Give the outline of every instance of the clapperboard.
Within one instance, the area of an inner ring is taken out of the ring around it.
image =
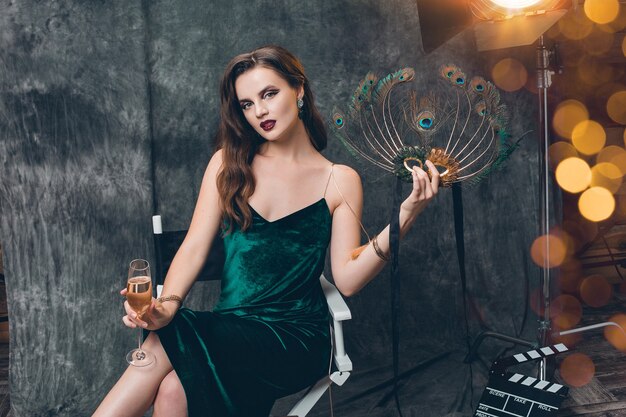
[[[531,361],[537,361],[549,356],[558,354],[569,350],[563,343],[552,346],[549,346],[504,358],[494,362],[491,368],[488,384],[481,398],[476,411],[473,417],[532,417],[555,416],[562,402],[568,394],[568,388],[562,385],[516,373],[505,372],[508,367]]]

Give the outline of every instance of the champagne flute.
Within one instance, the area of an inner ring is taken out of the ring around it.
[[[136,312],[139,319],[146,313],[152,302],[152,287],[149,263],[142,259],[136,259],[130,262],[128,275],[127,288],[127,300],[131,308]],[[141,348],[143,337],[143,328],[138,328],[138,348],[131,351],[126,355],[126,360],[131,366],[142,367],[154,363],[155,357],[153,353],[146,351]]]

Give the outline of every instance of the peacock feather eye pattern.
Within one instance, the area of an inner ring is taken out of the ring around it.
[[[449,78],[450,82],[454,85],[461,87],[464,87],[466,84],[466,78],[465,74],[461,71],[457,69],[457,71],[452,74]]]
[[[423,117],[422,119],[421,117],[418,123],[420,128],[424,129],[426,130],[431,128],[433,123],[433,119],[430,117]]]
[[[483,116],[487,115],[487,110],[486,105],[484,101],[480,101],[482,102],[478,102],[475,107],[475,110],[478,115]]]
[[[440,69],[440,73],[444,78],[451,79],[454,74],[458,71],[458,67],[448,64],[446,65],[442,65]]]
[[[339,111],[335,109],[333,113],[333,117],[334,127],[338,129],[340,129],[344,127],[345,123],[345,118],[342,112]]]
[[[434,115],[431,111],[427,110],[424,110],[418,115],[417,120],[417,124],[419,129],[428,130],[432,128],[434,124]]]
[[[480,94],[484,92],[486,88],[487,83],[485,79],[484,78],[479,76],[474,76],[476,77],[473,77],[470,83],[470,89],[474,92]]]
[[[362,79],[350,100],[347,113],[336,109],[333,113],[333,125],[335,133],[350,152],[356,157],[397,176],[407,182],[412,181],[412,170],[415,165],[425,169],[425,160],[429,160],[437,166],[442,186],[450,186],[456,182],[476,183],[494,169],[500,167],[518,145],[512,142],[507,130],[508,119],[506,106],[501,102],[500,93],[494,84],[479,76],[469,78],[457,65],[445,64],[440,67],[436,90],[432,83],[422,83],[423,88],[420,93],[410,84],[415,77],[415,69],[403,68],[379,78],[371,72]]]

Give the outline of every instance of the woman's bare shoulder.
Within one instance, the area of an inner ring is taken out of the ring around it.
[[[360,206],[362,199],[362,186],[361,179],[356,170],[346,165],[338,164],[334,164],[332,174],[334,178],[335,186],[332,187],[333,191],[331,193],[330,201],[332,201],[333,210],[348,201],[351,207],[356,208]]]
[[[223,149],[219,148],[221,149],[217,149],[212,156],[209,162],[209,165],[214,164],[218,165],[218,166],[222,164],[223,160]]]
[[[346,165],[338,164],[334,164],[333,169],[333,174],[336,180],[340,184],[345,184],[349,186],[361,185],[361,179],[357,171],[351,167]]]
[[[216,176],[223,163],[223,149],[217,149],[210,159],[205,174],[208,175]]]

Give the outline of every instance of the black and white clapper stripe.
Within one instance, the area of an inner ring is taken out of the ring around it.
[[[544,358],[568,351],[567,347],[563,344],[543,347],[497,360],[491,367],[489,379],[473,417],[555,417],[562,402],[568,393],[568,387],[560,384],[517,373],[506,372],[507,367],[533,361],[538,361]]]
[[[508,367],[530,361],[536,361],[542,358],[550,356],[568,351],[568,348],[562,343],[551,346],[547,346],[540,348],[531,350],[498,360],[493,363],[491,369],[491,373],[496,373],[503,374]]]
[[[530,387],[546,391],[552,393],[561,393],[567,391],[567,388],[562,385],[557,383],[553,383],[548,381],[535,378],[517,373],[513,374],[508,372],[506,375],[508,381]]]

